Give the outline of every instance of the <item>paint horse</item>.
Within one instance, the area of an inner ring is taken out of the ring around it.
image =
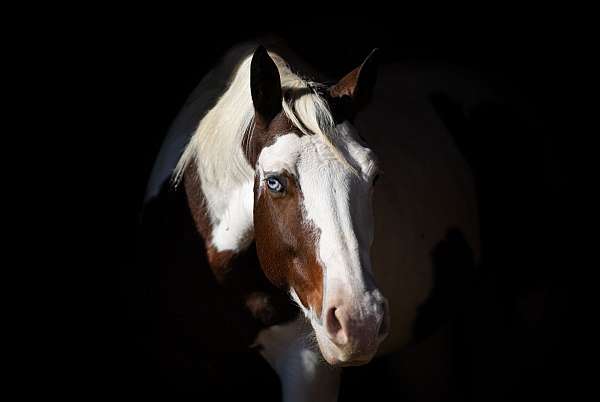
[[[377,77],[376,52],[336,83],[321,84],[295,72],[305,67],[297,58],[293,70],[288,63],[296,57],[287,51],[244,46],[231,50],[216,69],[209,73],[196,89],[175,122],[161,150],[148,187],[148,200],[155,196],[164,182],[169,180],[176,186],[183,186],[195,226],[202,239],[208,263],[219,284],[229,288],[258,324],[253,343],[280,377],[284,401],[327,401],[337,399],[341,367],[368,363],[376,354],[397,350],[409,342],[418,307],[426,300],[432,286],[431,249],[446,235],[448,228],[459,228],[475,252],[478,247],[477,207],[471,173],[448,133],[425,118],[421,129],[406,130],[405,119],[411,105],[394,91],[394,73]],[[263,280],[244,280],[251,267],[258,267]]]

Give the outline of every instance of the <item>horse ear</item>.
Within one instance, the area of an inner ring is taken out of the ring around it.
[[[277,67],[274,62],[268,54],[266,49],[261,45],[254,52],[251,63],[250,80],[252,99],[255,111],[255,121],[257,126],[264,128],[268,126],[271,121],[282,109],[282,95],[280,77]]]
[[[328,89],[329,96],[336,110],[348,115],[344,117],[351,117],[369,102],[376,81],[378,61],[378,49],[373,49],[360,66],[353,70]]]

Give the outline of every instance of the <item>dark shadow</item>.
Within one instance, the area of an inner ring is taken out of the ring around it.
[[[445,92],[435,91],[428,95],[429,100],[438,116],[452,136],[456,144],[473,171],[478,171],[479,163],[479,159],[478,146],[471,130],[471,126],[460,103],[453,100]]]
[[[446,237],[437,244],[432,252],[433,284],[430,296],[419,308],[414,328],[414,334],[415,342],[419,342],[433,334],[449,321],[455,312],[460,310],[465,302],[468,295],[472,293],[473,280],[475,276],[475,266],[473,253],[462,232],[456,228],[452,228],[447,231]]]
[[[139,396],[164,397],[172,400],[193,398],[197,400],[211,399],[217,394],[221,400],[257,399],[277,401],[280,397],[280,387],[277,375],[255,349],[250,347],[260,327],[255,320],[237,299],[226,292],[216,281],[206,259],[203,243],[194,226],[183,189],[171,190],[166,184],[160,195],[146,206],[141,224],[137,263],[123,280],[123,294],[128,296],[129,313],[123,340],[123,356],[130,356],[120,364],[123,389],[131,395]],[[255,265],[247,264],[248,271],[259,268]]]
[[[565,199],[549,186],[547,177],[546,136],[553,132],[553,127],[541,124],[512,105],[493,101],[483,101],[468,109],[442,92],[430,94],[430,99],[438,115],[473,169],[477,188],[481,231],[482,253],[481,262],[470,279],[471,289],[462,289],[460,281],[451,280],[454,294],[463,298],[461,302],[435,287],[431,299],[420,309],[431,317],[418,317],[424,334],[435,329],[434,323],[452,316],[451,333],[453,400],[527,400],[569,395],[576,390],[577,376],[565,371],[565,366],[575,359],[564,354],[568,338],[559,329],[565,323],[569,300],[569,282],[573,278],[562,271],[568,254],[567,225],[561,213]],[[452,313],[441,303],[432,302],[445,300],[451,304]]]

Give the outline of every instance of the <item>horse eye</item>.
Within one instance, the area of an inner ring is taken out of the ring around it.
[[[270,176],[266,178],[266,182],[268,187],[270,191],[275,193],[279,193],[283,192],[284,189],[282,184],[278,178],[274,176]]]

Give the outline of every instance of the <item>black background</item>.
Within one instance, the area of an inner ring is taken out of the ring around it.
[[[382,12],[374,15],[308,16],[295,20],[264,16],[249,18],[243,22],[200,17],[177,20],[166,16],[150,18],[134,13],[123,17],[118,13],[85,13],[87,17],[54,26],[51,37],[41,32],[34,39],[40,49],[35,56],[49,59],[50,66],[41,79],[67,101],[53,117],[59,124],[61,148],[69,158],[56,160],[57,177],[69,176],[66,206],[79,224],[67,259],[77,267],[59,279],[65,289],[59,308],[61,319],[41,349],[52,349],[43,366],[58,378],[49,381],[54,390],[75,392],[78,396],[110,395],[149,396],[161,380],[159,363],[142,354],[133,335],[129,309],[131,285],[142,271],[134,267],[139,216],[148,174],[166,131],[190,91],[231,45],[266,34],[276,34],[319,70],[337,78],[359,63],[374,46],[382,50],[382,62],[452,63],[472,71],[500,93],[511,93],[505,104],[469,115],[468,130],[486,131],[486,137],[459,137],[479,180],[486,262],[476,278],[468,278],[468,284],[453,282],[463,294],[454,298],[459,339],[452,400],[479,400],[488,393],[486,400],[536,400],[556,395],[569,399],[579,392],[583,381],[582,354],[585,348],[574,302],[575,269],[570,258],[573,242],[571,223],[564,212],[569,201],[565,156],[574,144],[565,119],[574,103],[569,90],[583,73],[578,35],[566,27],[566,19],[518,18],[492,22],[490,14],[482,13],[477,18],[413,21],[412,15]],[[347,378],[370,378],[381,396],[394,387],[364,371]],[[406,400],[433,400],[413,389],[402,394]],[[516,102],[530,105],[526,112],[514,110]],[[368,397],[368,385],[353,396]],[[475,340],[469,333],[474,330],[487,334]],[[53,104],[54,98],[44,92],[41,99]],[[176,400],[177,388],[168,388]],[[245,375],[232,369],[232,377]]]

